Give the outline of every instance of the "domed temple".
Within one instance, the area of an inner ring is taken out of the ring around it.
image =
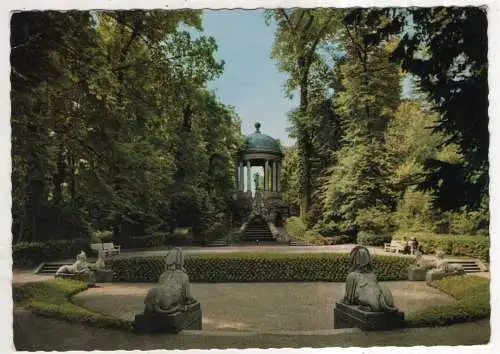
[[[246,200],[251,206],[251,211],[246,220],[249,227],[243,230],[247,240],[262,240],[267,238],[263,236],[259,238],[257,232],[252,238],[249,231],[257,225],[259,220],[274,224],[276,226],[281,226],[284,218],[288,216],[288,205],[283,201],[281,191],[280,175],[282,159],[284,155],[278,141],[260,131],[261,123],[255,123],[256,131],[245,137],[245,141],[242,149],[239,153],[236,168],[236,182],[237,198]],[[252,167],[262,167],[264,172],[263,184],[261,187],[258,178],[252,179]],[[252,196],[252,180],[255,185],[255,194]],[[260,233],[264,234],[263,229]]]

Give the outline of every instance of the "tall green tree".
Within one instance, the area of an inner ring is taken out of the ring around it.
[[[392,211],[395,206],[394,194],[388,181],[391,172],[385,144],[385,135],[387,127],[400,100],[400,72],[397,66],[389,62],[389,56],[395,42],[391,41],[376,45],[363,44],[363,35],[373,30],[374,24],[368,22],[367,18],[360,14],[352,25],[345,22],[343,39],[347,54],[345,60],[341,67],[341,80],[344,90],[336,96],[335,105],[342,122],[343,139],[341,148],[335,155],[336,163],[330,168],[322,189],[325,214],[325,223],[338,223],[343,229],[355,224],[362,229],[368,228],[372,231],[387,231],[376,229],[388,227],[385,220],[378,225],[373,221],[368,220],[376,213]]]
[[[301,192],[302,197],[301,212],[305,216],[312,203],[313,191],[313,164],[311,160],[313,156],[313,142],[316,131],[311,119],[310,104],[310,95],[311,75],[315,66],[322,68],[320,50],[325,47],[326,40],[333,37],[340,22],[342,11],[337,9],[279,9],[266,12],[268,21],[272,19],[277,23],[278,28],[275,35],[275,42],[272,52],[272,57],[278,60],[280,70],[287,72],[290,76],[285,88],[289,94],[295,89],[299,89],[300,101],[299,109],[292,117],[298,148],[302,161]]]

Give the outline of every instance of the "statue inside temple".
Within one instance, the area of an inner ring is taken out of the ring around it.
[[[189,278],[184,268],[184,257],[180,248],[174,248],[168,253],[165,264],[165,271],[160,277],[158,286],[149,290],[144,301],[145,307],[144,314],[150,313],[170,314],[185,310],[188,305],[198,302],[191,296],[190,289]]]
[[[257,190],[260,189],[259,183],[260,175],[257,173],[255,173],[254,176],[255,189]]]
[[[357,305],[362,311],[379,312],[389,312],[398,311],[394,304],[393,296],[388,288],[378,283],[376,275],[374,272],[371,256],[368,249],[363,246],[357,246],[350,252],[351,262],[350,269],[346,281],[345,295],[342,302],[347,305]]]

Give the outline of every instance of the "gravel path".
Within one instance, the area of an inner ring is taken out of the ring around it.
[[[335,301],[342,298],[344,291],[344,283],[311,282],[307,283],[221,283],[211,284],[195,283],[191,284],[191,291],[194,297],[201,302],[203,314],[203,328],[209,330],[244,330],[261,331],[290,330],[294,331],[331,329],[333,321],[333,308]],[[130,320],[138,313],[142,312],[145,293],[153,284],[108,283],[99,288],[90,289],[75,296],[72,300],[81,306]],[[435,289],[427,286],[424,282],[401,282],[384,282],[392,291],[397,306],[407,314],[430,305],[451,303],[455,300]]]

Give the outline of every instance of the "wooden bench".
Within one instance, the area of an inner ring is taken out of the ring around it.
[[[121,249],[120,245],[115,245],[112,243],[99,243],[97,244],[91,244],[91,249],[97,252],[102,251],[104,252],[104,256],[113,255],[119,255]]]
[[[393,252],[397,253],[401,252],[402,253],[405,251],[406,247],[405,243],[401,241],[392,241],[389,243],[385,243],[384,246],[384,250],[387,252]]]

